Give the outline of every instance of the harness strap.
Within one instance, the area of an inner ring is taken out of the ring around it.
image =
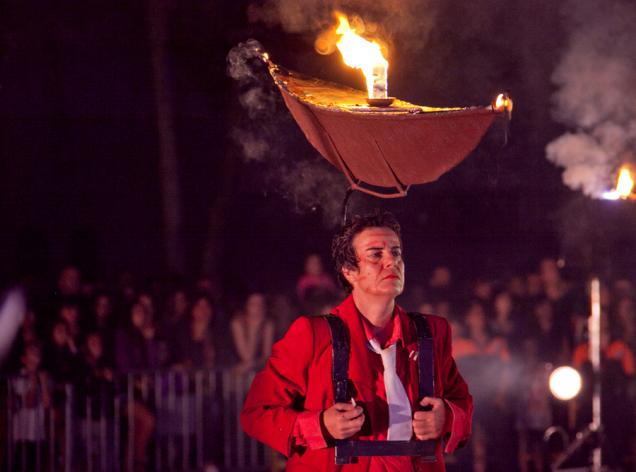
[[[336,403],[350,402],[350,398],[348,388],[349,343],[348,331],[342,319],[337,316],[331,315],[323,315],[330,327],[332,342],[332,378],[334,398]]]
[[[426,396],[433,397],[435,392],[434,385],[434,363],[433,340],[430,325],[426,317],[419,313],[407,313],[415,325],[418,345],[418,359],[419,397],[420,399]],[[430,407],[424,407],[424,409],[430,409]]]
[[[339,465],[352,463],[356,457],[367,456],[419,456],[423,462],[436,462],[436,441],[382,441],[360,440],[336,440],[335,455],[335,463]],[[335,403],[350,402],[348,386],[349,342],[348,331],[343,321],[338,316],[330,315],[321,315],[329,324],[332,341],[332,380]],[[419,398],[434,395],[434,372],[433,341],[430,326],[427,319],[419,313],[408,313],[415,326],[418,345],[418,378]]]

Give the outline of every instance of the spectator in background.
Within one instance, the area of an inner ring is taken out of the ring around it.
[[[216,356],[215,339],[215,333],[213,327],[213,319],[215,311],[211,301],[207,295],[201,294],[194,298],[190,312],[190,316],[186,323],[181,325],[178,335],[178,351],[177,356],[179,364],[187,368],[214,368]]]
[[[274,320],[275,327],[274,332],[274,339],[277,340],[281,338],[297,316],[298,311],[294,306],[289,296],[281,293],[273,295],[272,299],[270,311]],[[323,311],[326,313],[330,310]]]
[[[116,364],[117,368],[124,371],[154,369],[164,366],[167,360],[167,351],[165,343],[158,337],[156,327],[146,305],[139,302],[131,306],[128,321],[118,328],[116,335]]]
[[[67,323],[62,320],[58,320],[53,324],[50,341],[45,351],[45,356],[44,367],[52,376],[58,387],[63,388],[61,384],[68,383],[73,384],[79,379],[80,361],[77,344],[75,342],[74,338],[70,335]]]
[[[521,368],[517,373],[518,382],[515,383],[514,393],[515,413],[515,427],[519,435],[518,458],[520,472],[526,472],[531,470],[538,472],[545,470],[546,460],[543,452],[545,447],[543,438],[545,430],[553,424],[551,397],[549,390],[549,374],[552,366],[548,363],[542,362],[538,354],[541,347],[535,338],[527,338],[523,340],[519,359]]]
[[[449,301],[453,300],[455,294],[452,292],[452,275],[449,267],[441,265],[434,268],[431,275],[428,283],[429,293],[429,298],[432,302]]]
[[[62,298],[70,298],[79,297],[81,290],[81,275],[79,269],[72,265],[66,265],[61,271],[58,278],[58,291]]]
[[[609,449],[605,447],[604,463],[611,465],[612,469],[627,470],[627,462],[632,459],[625,456],[631,453],[628,448],[634,429],[634,398],[629,391],[636,373],[634,354],[622,338],[617,327],[612,330],[607,316],[602,314],[600,328],[601,360],[602,420],[606,437],[606,444],[611,445],[611,454]],[[581,427],[591,422],[593,374],[589,355],[589,342],[582,342],[574,351],[572,358],[573,366],[582,372],[583,382],[583,389],[580,395],[575,400],[577,427]]]
[[[168,332],[173,332],[174,328],[180,329],[180,327],[189,322],[188,315],[190,308],[190,302],[188,294],[186,290],[182,288],[176,290],[169,296],[163,323]]]
[[[237,371],[243,373],[255,369],[261,369],[271,352],[274,334],[274,323],[267,315],[266,297],[260,293],[253,293],[248,296],[243,311],[234,316],[230,323],[230,327],[235,348],[240,361],[236,367]]]
[[[482,308],[484,311],[488,320],[492,317],[493,307],[492,305],[493,301],[493,292],[494,290],[492,281],[483,277],[478,277],[473,282],[471,289],[470,298],[480,303]]]
[[[83,332],[80,317],[80,309],[78,304],[74,301],[65,301],[62,305],[59,311],[59,319],[66,323],[68,337],[69,335],[72,340],[72,342],[76,347],[80,345]]]
[[[116,334],[116,360],[118,370],[126,372],[138,370],[157,369],[164,366],[166,349],[156,337],[156,328],[145,304],[138,302],[131,307],[128,322],[119,328]],[[128,421],[132,422],[133,440],[133,449],[126,452],[126,457],[133,457],[135,472],[145,470],[147,459],[147,449],[155,428],[155,416],[151,407],[142,396],[139,388],[135,386],[132,398],[128,397],[128,402],[132,402],[133,409],[127,408]],[[129,376],[128,381],[132,381]]]
[[[490,324],[491,331],[494,335],[505,339],[509,345],[513,345],[517,339],[519,331],[518,326],[518,319],[519,315],[515,309],[513,297],[508,291],[502,290],[497,293],[493,300],[493,317]]]
[[[91,443],[90,449],[93,454],[92,463],[97,464],[101,463],[101,456],[102,452],[106,453],[103,459],[107,470],[113,470],[115,460],[110,450],[102,451],[100,443],[102,426],[104,425],[107,445],[114,441],[114,400],[115,396],[114,375],[114,367],[112,363],[105,355],[105,348],[103,338],[99,332],[93,331],[87,334],[82,350],[82,382],[77,386],[76,409],[77,416],[82,420],[82,426],[79,432],[85,445]],[[88,470],[88,464],[84,463],[83,468]]]
[[[628,346],[632,352],[636,352],[636,313],[633,299],[629,296],[621,296],[615,304],[614,310],[612,311],[614,314],[613,318],[616,324],[618,332],[621,332],[621,337]]]
[[[481,472],[495,470],[511,470],[505,462],[507,455],[494,453],[511,446],[502,444],[503,439],[511,436],[505,434],[508,427],[512,427],[507,395],[510,381],[508,368],[510,356],[506,340],[501,337],[493,336],[489,329],[485,309],[480,301],[474,300],[469,302],[464,314],[465,334],[453,341],[453,353],[459,368],[470,387],[475,406],[473,418],[473,430],[472,447],[474,471]]]
[[[104,359],[114,366],[114,355],[116,323],[111,297],[106,292],[102,292],[95,295],[92,305],[91,316],[87,324],[87,330],[90,332],[99,332],[101,339]]]
[[[530,335],[537,340],[538,344],[541,348],[539,353],[539,357],[541,361],[558,365],[566,361],[568,357],[568,349],[566,339],[556,323],[555,318],[553,305],[546,297],[536,302],[532,310],[533,318],[533,323]]]
[[[53,418],[56,446],[57,451],[64,451],[66,439],[65,431],[66,425],[64,410],[68,399],[65,385],[78,385],[81,380],[81,364],[77,346],[72,336],[70,336],[66,322],[58,319],[52,326],[51,339],[44,358],[44,368],[51,374],[53,381],[52,396]],[[60,462],[59,468],[63,469],[65,464]],[[60,460],[64,460],[65,456],[61,455]]]
[[[322,262],[319,255],[315,254],[309,254],[305,260],[304,271],[303,275],[298,280],[296,286],[296,293],[301,306],[306,313],[311,315],[322,314],[320,310],[325,305],[333,301],[338,291],[334,280],[329,274],[325,273]]]
[[[43,466],[46,454],[43,443],[46,438],[45,409],[50,407],[50,399],[47,374],[40,369],[41,357],[41,350],[39,345],[35,343],[27,343],[24,348],[23,354],[20,358],[21,366],[18,377],[14,378],[11,383],[14,394],[13,398],[18,404],[13,406],[13,411],[11,435],[15,445],[16,470],[36,470]]]
[[[518,275],[512,275],[508,280],[506,286],[507,290],[513,298],[513,299],[517,301],[522,300],[527,297],[527,292],[526,281],[522,276]]]
[[[544,295],[543,284],[541,276],[537,273],[530,273],[526,275],[526,296],[528,300],[532,303],[540,298]]]

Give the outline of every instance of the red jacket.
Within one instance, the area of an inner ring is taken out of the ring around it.
[[[246,433],[289,457],[287,470],[364,471],[369,470],[369,458],[360,457],[356,465],[335,466],[334,448],[310,449],[295,444],[294,427],[299,414],[303,412],[319,412],[332,406],[334,402],[331,378],[332,348],[328,323],[320,317],[300,317],[292,325],[284,337],[273,346],[272,354],[264,370],[257,374],[250,389],[241,414],[241,424]],[[377,382],[378,373],[382,373],[382,363],[379,355],[369,350],[360,315],[350,295],[341,305],[332,310],[332,314],[341,317],[349,331],[351,344],[349,366],[349,377],[353,385],[353,395],[359,405],[363,406],[367,420],[361,432],[351,439],[377,439],[385,436],[388,425],[388,408],[379,389],[383,382]],[[450,453],[470,437],[473,403],[466,384],[459,373],[451,354],[451,335],[448,322],[444,318],[428,315],[434,342],[435,370],[435,394],[446,402],[452,414],[450,433],[447,437],[445,451]],[[396,313],[402,325],[405,344],[397,343],[397,372],[405,387],[414,411],[418,402],[418,376],[417,363],[412,354],[417,351],[416,333],[407,314],[396,304]],[[416,461],[415,470],[425,472],[444,471],[441,445],[437,445],[437,463],[426,464]]]

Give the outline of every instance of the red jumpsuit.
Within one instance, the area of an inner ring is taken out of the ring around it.
[[[282,340],[275,344],[266,366],[254,379],[241,414],[241,424],[247,434],[279,451],[289,458],[287,471],[369,471],[371,459],[361,456],[356,464],[335,466],[333,447],[314,448],[306,446],[325,442],[322,437],[299,438],[297,421],[316,415],[334,404],[331,376],[332,351],[330,331],[327,322],[320,317],[300,317],[292,325]],[[331,312],[343,320],[350,334],[349,378],[353,385],[352,393],[357,403],[364,408],[365,424],[360,432],[350,439],[385,439],[388,426],[388,410],[382,377],[383,366],[380,356],[367,348],[367,339],[360,314],[350,296]],[[446,436],[445,452],[450,453],[470,437],[473,403],[466,384],[459,373],[451,354],[451,335],[448,323],[444,318],[427,315],[433,337],[435,364],[435,395],[444,400],[451,415],[449,432]],[[404,343],[398,342],[396,355],[397,373],[404,385],[414,412],[419,401],[417,364],[414,354],[418,350],[415,329],[404,310],[396,305],[394,316],[399,318],[402,327]],[[427,464],[414,460],[413,470],[422,472],[445,471],[441,445],[437,446],[437,462]]]

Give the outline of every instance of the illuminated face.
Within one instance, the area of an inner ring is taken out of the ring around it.
[[[133,326],[140,329],[143,327],[146,321],[146,310],[144,306],[140,303],[136,303],[131,309],[131,321]]]
[[[305,272],[310,275],[315,275],[313,276],[321,275],[323,272],[322,264],[319,256],[315,254],[311,254],[313,255],[308,256],[306,260],[305,267]]]
[[[107,318],[110,312],[110,300],[107,296],[101,295],[96,299],[95,306],[95,314],[97,318],[102,319]]]
[[[212,315],[212,308],[208,300],[204,298],[200,298],[200,299],[196,301],[193,307],[192,312],[192,316],[195,321],[207,321],[211,319]]]
[[[88,351],[93,358],[98,359],[102,357],[103,351],[103,346],[102,341],[100,337],[96,335],[91,335],[87,337],[86,343]]]
[[[255,319],[259,319],[263,318],[266,314],[266,303],[265,298],[262,294],[258,293],[253,293],[247,299],[245,307],[246,315],[251,318]]]
[[[394,231],[388,228],[380,227],[366,228],[353,238],[352,244],[358,260],[358,267],[353,269],[343,268],[343,274],[352,286],[354,293],[360,295],[397,297],[404,289],[404,264],[400,239]]]
[[[64,346],[68,341],[68,333],[66,325],[63,323],[56,323],[54,326],[52,335],[54,343],[58,346]]]

